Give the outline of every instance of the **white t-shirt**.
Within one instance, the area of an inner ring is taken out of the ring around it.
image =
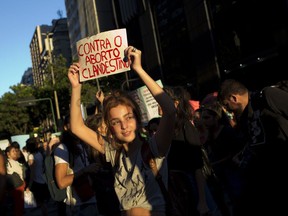
[[[74,156],[74,165],[72,169],[69,167],[68,174],[76,173],[78,171],[82,169],[86,166],[90,164],[89,163],[86,151],[83,148],[81,144],[76,145],[81,149],[83,150],[81,154],[82,155]],[[55,167],[57,164],[64,163],[69,164],[69,153],[67,148],[65,144],[62,144],[58,145],[54,152]],[[66,191],[67,195],[67,198],[63,201],[68,205],[79,205],[84,204],[77,195],[72,186],[68,186]],[[85,202],[85,204],[90,203],[96,203],[96,199],[94,195],[92,198]]]
[[[134,207],[141,207],[146,209],[160,212],[165,210],[165,201],[162,195],[161,191],[149,165],[143,162],[141,151],[141,143],[139,147],[130,158],[125,155],[124,150],[121,151],[119,158],[119,163],[117,170],[115,174],[115,178],[114,187],[119,200],[121,205],[120,206],[121,210],[126,210],[130,209]],[[149,142],[149,144],[151,151],[155,157],[158,170],[159,170],[165,184],[167,186],[168,179],[168,175],[167,162],[164,157],[159,157],[158,151],[155,138],[152,138]],[[107,143],[105,143],[105,154],[107,162],[111,162],[113,168],[115,164],[115,159],[116,151]],[[129,145],[135,144],[134,142]]]
[[[24,181],[23,169],[23,165],[22,164],[15,160],[11,159],[8,158],[7,167],[6,165],[7,173],[8,174],[12,174],[14,172],[18,173],[21,179]]]

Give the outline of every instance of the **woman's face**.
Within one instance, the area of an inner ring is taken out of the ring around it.
[[[17,152],[16,148],[11,148],[11,149],[8,153],[8,155],[7,153],[8,158],[15,160],[17,160],[18,159]]]
[[[203,110],[201,114],[201,118],[202,122],[204,125],[204,126],[208,128],[215,127],[215,125],[217,125],[218,120],[216,116],[216,114],[212,114],[211,112],[207,110]]]
[[[136,135],[135,131],[136,131],[137,127],[137,123],[135,118],[133,112],[132,108],[124,105],[118,105],[110,110],[109,115],[109,121],[112,133],[119,141],[125,144],[131,142],[135,139]]]

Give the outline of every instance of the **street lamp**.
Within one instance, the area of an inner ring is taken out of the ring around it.
[[[53,63],[51,44],[50,40],[50,36],[53,36],[53,33],[49,32],[45,33],[40,33],[46,37],[45,49],[47,50],[47,44],[48,46],[48,58],[50,66],[51,75],[52,79],[52,83],[53,87],[54,95],[56,109],[57,119],[59,124],[60,120],[60,114],[58,98],[57,92],[55,88],[55,82],[54,71],[52,63]]]
[[[51,98],[42,98],[38,99],[32,99],[30,100],[18,101],[18,104],[23,104],[28,103],[29,106],[29,103],[33,102],[42,101],[49,100],[52,114],[52,116],[54,124],[54,131],[57,132],[57,129],[55,117],[54,110]]]

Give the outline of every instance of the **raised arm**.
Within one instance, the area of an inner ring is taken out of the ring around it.
[[[80,64],[78,63],[73,63],[70,67],[68,71],[68,77],[70,81],[72,89],[71,95],[70,114],[70,119],[71,131],[78,137],[86,143],[90,145],[97,150],[102,153],[104,153],[104,148],[103,146],[99,144],[96,132],[91,129],[85,125],[84,120],[82,116],[81,109],[81,92],[82,84],[80,83],[79,72]]]
[[[161,106],[163,113],[158,129],[155,135],[157,144],[158,146],[159,154],[164,156],[167,152],[171,143],[174,132],[174,128],[176,115],[176,112],[173,100],[166,94],[163,90],[145,71],[142,67],[141,60],[141,56],[142,52],[131,46],[125,49],[125,54],[128,58],[128,61],[130,61],[131,67],[138,75],[150,91],[153,96],[160,106]]]

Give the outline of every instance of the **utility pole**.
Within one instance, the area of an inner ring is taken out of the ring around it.
[[[48,45],[48,58],[50,66],[51,75],[52,79],[52,83],[53,87],[54,95],[56,109],[57,121],[57,127],[60,122],[61,119],[60,114],[58,98],[57,92],[55,86],[55,79],[53,65],[52,52],[50,40],[50,36],[53,36],[53,33],[46,32],[48,33],[43,33],[45,36],[46,34],[46,38]]]

